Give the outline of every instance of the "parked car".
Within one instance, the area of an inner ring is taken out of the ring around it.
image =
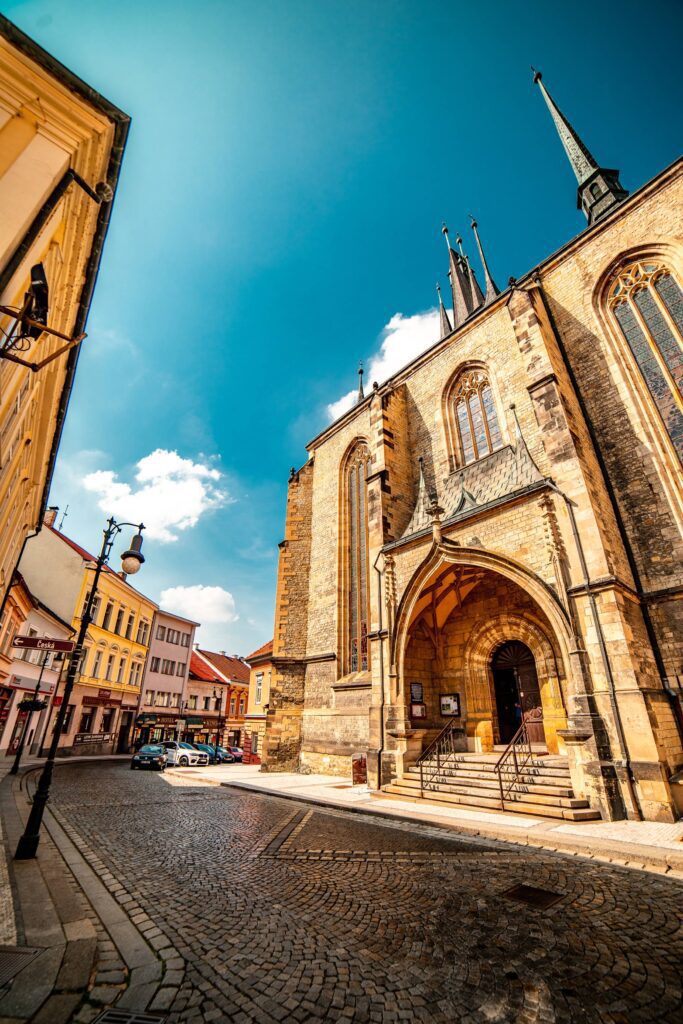
[[[208,764],[208,755],[203,751],[196,749],[193,745],[173,740],[174,741],[163,741],[162,745],[165,750],[167,757],[167,764],[173,766],[204,766]]]
[[[226,748],[220,745],[218,748],[222,763],[233,763],[237,760],[230,748]]]
[[[234,759],[238,762],[242,762],[243,756],[243,748],[236,746],[230,746],[229,749],[233,755]]]
[[[130,766],[131,770],[147,768],[164,772],[168,760],[166,752],[163,745],[159,744],[145,744],[133,756]]]
[[[220,763],[220,751],[217,759],[215,748],[211,745],[204,743],[196,743],[195,745],[200,751],[204,751],[207,755],[209,759],[209,764]]]

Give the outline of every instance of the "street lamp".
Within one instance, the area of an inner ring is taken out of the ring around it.
[[[218,748],[220,744],[221,732],[222,732],[221,725],[222,693],[216,691],[215,686],[213,690],[213,695],[218,712],[217,727],[215,745],[215,760],[217,764],[219,755]]]
[[[124,527],[131,526],[138,531],[131,541],[130,549],[122,554],[122,570],[128,575],[136,573],[144,562],[144,557],[141,553],[143,523],[137,524],[125,522],[119,523],[111,516],[103,533],[103,541],[100,553],[96,561],[92,583],[83,612],[77,640],[71,656],[61,704],[58,710],[48,755],[40,777],[24,832],[19,841],[15,854],[15,859],[31,859],[35,857],[40,839],[40,827],[48,799],[58,745],[66,716],[69,701],[81,663],[83,647],[92,617],[92,609],[96,598],[100,575],[110,556],[115,539]]]

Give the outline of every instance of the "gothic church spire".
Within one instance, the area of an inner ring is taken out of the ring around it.
[[[470,214],[471,223],[484,273],[486,291],[484,297],[484,303],[485,305],[493,301],[500,292],[491,276],[480,239],[476,220]]]
[[[451,333],[453,329],[451,325],[450,320],[442,299],[440,285],[437,283],[436,287],[438,295],[440,322],[440,338],[443,339]]]
[[[456,329],[461,326],[470,314],[471,310],[468,300],[468,283],[462,268],[462,261],[460,257],[453,249],[450,244],[447,225],[443,224],[442,231],[447,245],[449,256],[449,273],[453,302],[453,327]]]
[[[484,296],[477,280],[475,272],[470,263],[469,258],[463,249],[462,240],[459,235],[456,240],[465,268],[470,290],[471,306],[472,310],[475,310],[484,304]]]
[[[598,221],[614,206],[628,196],[628,192],[621,186],[618,170],[601,168],[570,123],[557,106],[543,83],[541,72],[532,68],[534,75],[533,82],[539,86],[545,102],[552,117],[560,139],[578,183],[577,206],[582,209],[590,225]]]

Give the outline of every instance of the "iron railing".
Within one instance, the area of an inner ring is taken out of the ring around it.
[[[498,778],[501,804],[501,810],[505,810],[505,800],[510,797],[512,790],[519,785],[520,778],[533,762],[533,753],[528,724],[537,725],[540,719],[535,718],[533,723],[529,723],[524,719],[494,767],[494,771]]]
[[[438,735],[420,756],[416,762],[420,770],[420,783],[421,791],[433,788],[437,782],[442,770],[444,760],[455,754],[460,752],[456,746],[456,733],[459,741],[462,730],[462,726],[458,720],[450,720]]]

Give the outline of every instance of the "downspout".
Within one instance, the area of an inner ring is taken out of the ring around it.
[[[568,513],[575,545],[579,559],[582,577],[582,585],[589,601],[594,622],[603,665],[608,684],[609,697],[620,748],[620,758],[625,768],[625,776],[630,800],[638,815],[638,820],[643,820],[643,814],[635,789],[632,767],[617,699],[614,678],[592,585],[574,510],[574,502],[551,481],[548,481],[550,488],[564,500]]]
[[[377,575],[378,611],[378,627],[381,691],[380,714],[380,740],[377,757],[378,783],[378,789],[382,789],[382,757],[384,750],[384,743],[385,735],[384,724],[385,702],[385,687],[383,641],[382,594],[382,573],[376,564],[383,553],[380,550],[373,565]]]
[[[539,292],[542,304],[575,394],[592,443],[594,452],[602,473],[603,480],[612,508],[616,523],[636,587],[646,629],[664,691],[670,703],[681,741],[683,742],[683,716],[678,699],[669,687],[665,665],[648,606],[636,560],[621,514],[617,499],[599,446],[595,429],[589,414],[575,374],[568,357],[567,352],[539,274],[532,279]]]

